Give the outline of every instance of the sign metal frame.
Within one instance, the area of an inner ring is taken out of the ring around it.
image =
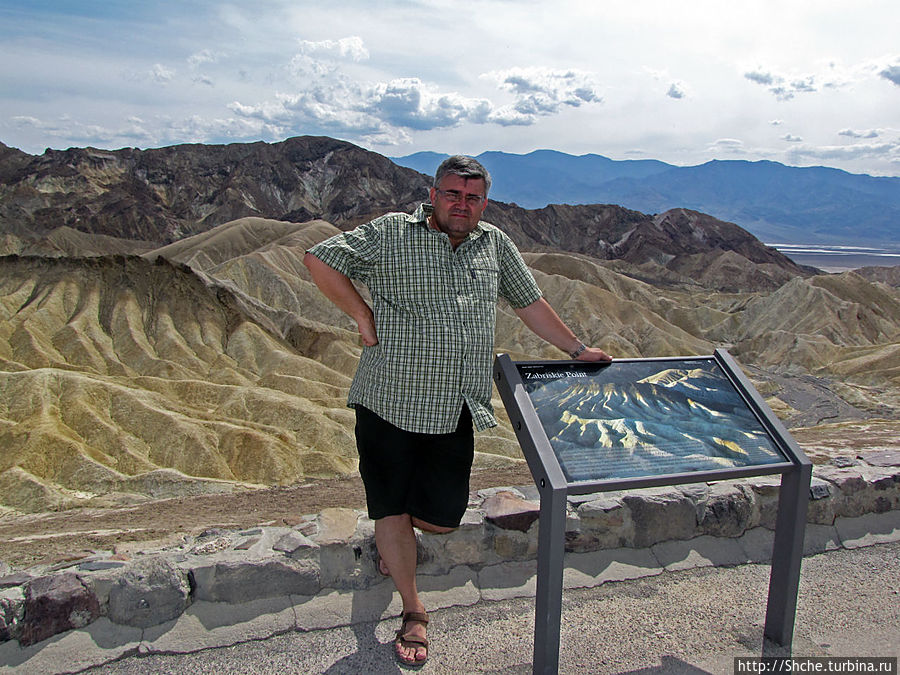
[[[533,669],[535,673],[558,673],[567,496],[779,474],[781,478],[764,633],[765,637],[780,645],[790,645],[793,636],[812,464],[727,351],[718,349],[710,356],[619,359],[612,363],[656,361],[660,362],[715,361],[787,461],[740,467],[623,478],[569,482],[552,447],[521,377],[519,366],[550,365],[557,366],[584,365],[576,361],[531,361],[515,362],[506,354],[497,355],[494,365],[494,379],[540,495],[540,516]]]

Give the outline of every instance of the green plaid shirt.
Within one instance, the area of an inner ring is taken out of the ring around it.
[[[514,244],[500,229],[482,221],[454,251],[446,234],[430,228],[427,221],[433,207],[426,202],[412,214],[391,213],[315,245],[308,252],[336,270],[367,285],[372,297],[378,344],[364,348],[348,397],[348,405],[361,404],[401,429],[422,433],[448,433],[455,430],[464,401],[471,411],[475,428],[481,430],[497,424],[491,406],[493,350],[497,299],[503,296],[515,309],[536,302],[542,294]]]

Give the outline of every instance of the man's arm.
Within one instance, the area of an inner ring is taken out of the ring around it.
[[[582,343],[562,320],[543,297],[531,304],[514,310],[527,327],[540,337],[570,355],[581,347]],[[613,359],[599,348],[586,347],[576,358],[581,361],[610,361]]]
[[[364,345],[373,346],[378,343],[373,312],[354,286],[350,278],[326,264],[310,253],[306,253],[303,260],[304,265],[308,268],[314,281],[323,294],[339,308],[356,321]]]

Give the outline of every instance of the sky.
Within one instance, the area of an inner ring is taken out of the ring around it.
[[[545,148],[577,155],[592,153],[616,159],[656,159],[685,167],[715,159],[771,160],[794,166],[829,166],[855,173],[900,176],[900,8],[898,0],[681,0],[559,0],[539,2],[528,0],[317,0],[190,1],[0,0],[0,141],[31,154],[70,147],[147,148],[187,143],[277,142],[296,135],[329,135],[394,158],[423,150],[476,155],[489,149],[521,154]]]

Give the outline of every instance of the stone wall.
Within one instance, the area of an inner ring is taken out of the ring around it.
[[[202,615],[204,607],[248,607],[292,605],[295,627],[299,606],[314,607],[318,598],[388,588],[382,612],[389,608],[391,591],[377,570],[373,523],[361,512],[349,509],[328,509],[302,518],[294,527],[262,527],[239,531],[212,530],[187,539],[180,546],[145,552],[125,561],[107,553],[64,566],[0,573],[0,667],[12,648],[40,649],[43,642],[60,633],[102,624],[106,632],[124,631],[141,636],[177,621],[191,608]],[[566,586],[592,586],[610,579],[609,562],[672,570],[699,564],[734,564],[769,561],[776,513],[780,476],[598,494],[570,498],[566,534]],[[423,587],[476,587],[478,599],[533,594],[538,525],[539,497],[535,487],[489,489],[473,495],[460,529],[446,535],[418,534],[418,550]],[[900,537],[900,458],[888,452],[867,454],[867,459],[815,467],[811,485],[805,553],[810,555],[868,537]]]

